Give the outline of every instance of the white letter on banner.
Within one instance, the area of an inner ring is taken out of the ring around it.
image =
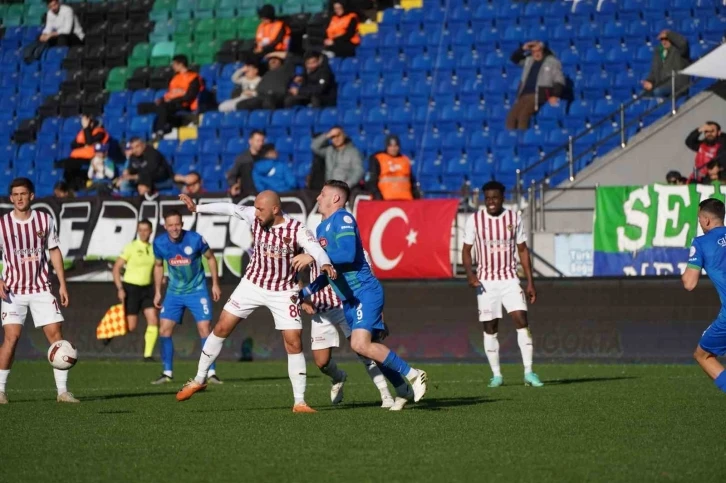
[[[679,216],[680,210],[680,201],[687,208],[690,204],[690,193],[688,185],[666,185],[656,184],[652,186],[658,195],[658,200],[655,232],[652,244],[659,247],[685,247],[687,243],[688,232],[690,225],[690,220],[685,220],[681,221]],[[666,236],[666,229],[670,227],[676,229],[683,223],[682,229],[675,236]],[[670,202],[674,198],[675,203],[674,208],[670,208]]]
[[[83,201],[85,202],[75,202],[63,203],[60,215],[60,222],[58,228],[61,251],[64,258],[68,258],[68,253],[72,250],[77,250],[81,248],[84,240],[85,232],[84,228],[74,230],[73,225],[78,222],[85,223],[89,221],[91,212],[91,202]],[[68,212],[81,212],[85,214],[77,217],[71,217]]]
[[[196,231],[204,237],[210,247],[214,251],[222,251],[227,244],[227,234],[230,223],[230,217],[223,215],[197,214]],[[204,198],[204,203],[229,202],[229,198]]]
[[[623,252],[633,252],[642,249],[646,244],[649,220],[648,214],[637,210],[633,210],[633,206],[636,201],[640,201],[647,209],[650,205],[649,187],[645,186],[636,190],[632,191],[623,206],[623,210],[625,215],[627,224],[640,228],[640,236],[634,240],[626,236],[624,226],[617,227],[616,231],[618,243],[618,251]],[[601,216],[608,216],[604,212]]]
[[[124,246],[135,238],[138,220],[138,212],[135,206],[125,201],[104,201],[99,214],[88,245],[86,256],[92,258],[96,257],[100,258],[115,257],[119,256],[123,250]],[[120,216],[122,211],[127,211],[127,216]]]

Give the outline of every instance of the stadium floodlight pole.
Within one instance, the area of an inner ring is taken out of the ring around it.
[[[536,229],[536,211],[535,206],[536,202],[535,195],[535,181],[532,179],[530,185],[528,189],[529,209],[529,228],[530,234],[534,233]]]
[[[573,137],[571,134],[568,138],[568,153],[569,175],[569,179],[571,182],[575,180],[574,171],[574,162],[573,141]]]
[[[545,185],[544,181],[539,183],[539,204],[540,220],[540,224],[539,231],[545,231]]]
[[[620,134],[621,148],[625,148],[626,146],[625,120],[625,108],[624,103],[620,103]]]
[[[675,71],[672,71],[671,78],[671,105],[672,113],[671,111],[672,116],[676,116],[676,76]]]

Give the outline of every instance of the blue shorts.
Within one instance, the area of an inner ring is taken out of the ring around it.
[[[699,346],[705,351],[718,356],[726,355],[726,319],[718,318],[705,330],[699,342]]]
[[[185,294],[173,294],[167,293],[164,300],[160,314],[160,319],[168,319],[180,325],[185,309],[189,310],[192,314],[197,323],[204,321],[210,321],[212,317],[212,313],[211,300],[208,291],[205,289],[193,293]]]
[[[354,299],[343,301],[343,308],[346,318],[351,330],[362,329],[369,331],[375,336],[378,332],[384,330],[383,318],[384,296],[382,288],[378,290],[368,291],[359,293]]]

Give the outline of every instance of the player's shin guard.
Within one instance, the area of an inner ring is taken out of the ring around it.
[[[385,377],[376,362],[362,356],[358,355],[359,360],[363,363],[369,376],[379,391],[382,399],[390,398],[391,396]],[[401,378],[399,374],[394,372],[399,378]]]
[[[405,377],[410,381],[414,380],[418,375],[418,371],[410,367],[407,362],[400,358],[394,351],[390,350],[388,355],[381,365],[381,368],[385,367],[397,372],[401,375]],[[383,375],[386,375],[385,371]]]
[[[63,370],[53,369],[55,382],[56,383],[57,391],[58,395],[68,392],[67,386],[68,376],[69,371]]]
[[[294,400],[295,404],[303,403],[306,387],[306,367],[305,358],[303,353],[297,354],[288,354],[288,373],[292,385]]]
[[[158,338],[159,330],[159,326],[153,326],[149,325],[146,330],[144,338],[145,342],[144,355],[145,358],[149,358],[153,356],[154,347]]]
[[[726,370],[724,370],[714,379],[714,383],[721,391],[726,393]]]
[[[334,383],[340,382],[343,378],[343,374],[337,366],[336,362],[332,359],[330,359],[327,365],[321,368],[320,369],[322,373],[330,377]]]
[[[533,354],[533,346],[531,334],[529,328],[525,328],[517,329],[517,338],[523,361],[525,375],[532,372]]]
[[[209,371],[207,372],[214,374],[216,373],[216,362],[213,362],[209,367]],[[204,337],[206,338],[201,338],[201,344],[202,348],[204,348],[207,340],[208,340],[208,337]]]
[[[172,376],[173,366],[173,355],[174,351],[173,342],[171,337],[163,337],[163,336],[158,339],[160,340],[161,358],[163,365],[163,373],[170,377]]]
[[[10,369],[5,369],[7,370],[0,370],[0,392],[6,392],[6,386],[10,371]]]
[[[204,384],[206,382],[210,368],[214,367],[214,364],[222,349],[225,338],[218,337],[213,332],[204,340],[198,366],[198,372],[194,380],[200,384]]]
[[[501,372],[499,358],[499,344],[497,334],[489,334],[485,332],[484,335],[484,347],[487,359],[492,370],[493,376],[497,377],[501,377]],[[530,359],[530,365],[531,363],[531,357]]]

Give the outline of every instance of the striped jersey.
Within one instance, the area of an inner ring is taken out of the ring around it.
[[[513,211],[505,208],[499,216],[491,216],[485,210],[481,210],[469,217],[466,224],[464,236],[464,244],[475,246],[478,262],[477,276],[479,280],[486,281],[509,280],[518,278],[517,273],[517,245],[526,242],[526,236],[524,232],[520,215]]]
[[[48,260],[48,250],[59,247],[59,239],[52,217],[46,213],[32,210],[29,220],[21,221],[15,219],[12,212],[0,217],[0,248],[3,254],[3,264],[2,279],[11,293],[23,295],[40,293],[50,291],[51,284],[49,275]]]
[[[331,264],[329,259],[311,231],[306,228],[304,224],[284,215],[284,222],[264,229],[255,216],[255,208],[237,205],[230,203],[210,203],[197,205],[197,212],[203,214],[213,214],[233,216],[245,221],[249,224],[252,230],[253,248],[244,276],[248,280],[261,288],[273,291],[286,291],[298,288],[296,272],[292,265],[293,258],[305,250],[321,265]]]

